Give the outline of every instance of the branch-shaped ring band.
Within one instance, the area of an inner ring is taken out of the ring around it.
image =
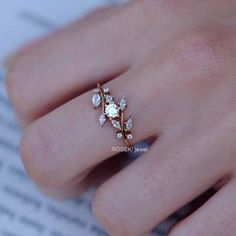
[[[131,115],[126,121],[124,117],[124,112],[127,107],[127,102],[125,98],[123,97],[118,103],[115,101],[108,88],[102,88],[98,83],[96,89],[94,89],[94,94],[92,98],[92,102],[95,108],[101,107],[102,108],[102,112],[99,118],[99,122],[101,126],[102,127],[108,119],[109,120],[110,120],[112,126],[117,130],[116,134],[119,139],[123,139],[125,143],[128,147],[130,147],[130,143],[129,142],[133,137],[131,133],[131,129],[133,126],[133,119]]]

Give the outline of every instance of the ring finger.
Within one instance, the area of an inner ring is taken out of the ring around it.
[[[26,129],[21,142],[21,155],[25,165],[32,177],[41,185],[46,187],[70,185],[73,180],[79,180],[78,176],[85,172],[86,170],[95,166],[102,161],[114,155],[112,151],[112,147],[120,144],[115,132],[107,122],[102,129],[98,121],[100,114],[98,110],[94,110],[91,100],[93,93],[90,91],[65,104],[47,115],[39,119]],[[155,92],[153,85],[149,79],[145,80],[141,79],[145,76],[147,68],[146,64],[142,68],[134,69],[111,81],[103,86],[109,88],[114,98],[119,98],[126,97],[128,107],[125,111],[126,118],[133,115],[135,124],[133,130],[134,135],[133,144],[151,136],[155,136],[158,129],[157,124],[153,121],[153,117],[158,117],[156,110],[152,109],[147,113],[143,112],[143,108],[150,102]],[[157,98],[153,105],[158,107],[159,100]],[[144,129],[144,123],[148,124]],[[161,117],[159,117],[159,124],[161,121]],[[148,95],[145,91],[149,91]]]

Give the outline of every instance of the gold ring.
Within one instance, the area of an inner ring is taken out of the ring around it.
[[[125,97],[122,98],[118,103],[115,101],[108,88],[102,88],[98,83],[96,89],[94,89],[94,93],[92,98],[92,102],[95,108],[101,107],[102,108],[102,112],[99,118],[99,122],[101,127],[103,127],[106,121],[110,120],[112,126],[117,130],[116,135],[118,139],[122,139],[123,138],[125,144],[129,147],[130,147],[130,145],[129,140],[133,139],[133,135],[131,133],[131,129],[133,126],[133,119],[131,115],[126,121],[124,117],[124,112],[127,107],[127,102]]]

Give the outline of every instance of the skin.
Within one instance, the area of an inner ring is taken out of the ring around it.
[[[231,236],[236,234],[236,182],[235,177],[236,168],[236,0],[178,0],[136,0],[121,6],[100,10],[62,30],[28,45],[16,53],[8,63],[7,85],[12,102],[24,131],[21,143],[21,156],[26,169],[35,181],[47,194],[66,197],[78,194],[97,179],[98,185],[92,204],[93,212],[110,235],[115,236],[135,236],[144,235],[168,216],[225,178],[216,194],[211,197],[207,202],[170,231],[169,236]],[[113,163],[114,168],[109,164],[104,168],[103,161],[115,159],[110,147],[121,145],[108,124],[101,129],[97,123],[98,115],[91,105],[92,90],[98,81],[111,90],[115,97],[125,96],[128,100],[127,114],[134,116],[133,143],[152,137],[156,137],[149,151],[128,166],[124,168]]]

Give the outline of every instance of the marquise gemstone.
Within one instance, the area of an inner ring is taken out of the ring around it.
[[[95,93],[92,98],[92,102],[95,107],[98,107],[101,103],[101,98],[100,94],[96,93]]]
[[[121,129],[121,126],[119,121],[115,120],[111,120],[111,122],[113,126],[114,127],[118,129]]]
[[[106,118],[104,114],[101,114],[99,118],[99,122],[101,126],[103,126],[106,120]]]
[[[126,130],[131,130],[131,129],[133,125],[133,121],[131,116],[126,123]]]
[[[124,110],[126,108],[127,104],[126,99],[124,98],[122,98],[120,102],[120,106],[121,110]]]
[[[114,103],[113,98],[111,95],[105,95],[106,102],[109,103]]]

